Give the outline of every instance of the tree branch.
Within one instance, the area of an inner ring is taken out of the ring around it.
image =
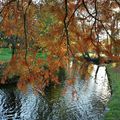
[[[28,5],[25,10],[23,15],[24,27],[24,32],[25,46],[25,50],[26,48],[25,55],[25,60],[27,63],[27,59],[28,49],[28,37],[27,35],[28,31],[27,20],[27,11],[32,1],[33,0],[29,0]]]
[[[65,13],[64,22],[64,26],[66,37],[66,39],[67,43],[66,41],[67,45],[67,53],[69,56],[69,50],[70,52],[74,58],[75,58],[74,54],[71,49],[70,47],[70,43],[68,29],[68,24],[67,20],[68,14],[68,4],[67,6],[68,1],[66,0],[65,1]]]
[[[67,22],[68,11],[68,7],[67,2],[69,1],[65,0],[65,11],[64,24],[65,31],[66,35],[67,45],[67,52],[69,48],[68,47],[70,46],[69,37],[68,31]]]
[[[104,25],[102,20],[99,19],[95,16],[91,14],[93,13],[90,13],[90,12],[86,5],[84,0],[82,0],[82,2],[85,8],[89,15],[101,24],[103,28],[112,40],[115,40],[108,31]]]

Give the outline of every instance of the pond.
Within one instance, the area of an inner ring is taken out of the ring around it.
[[[106,105],[111,95],[111,92],[109,84],[105,66],[100,66],[97,75],[96,80],[95,78],[95,74],[97,69],[97,65],[94,65],[94,69],[91,76],[89,80],[81,80],[79,76],[76,77],[76,81],[73,85],[69,86],[65,83],[55,87],[51,87],[47,88],[46,92],[46,96],[39,95],[35,95],[33,92],[31,87],[28,87],[28,89],[27,93],[24,93],[19,90],[14,86],[8,85],[0,88],[0,120],[100,120],[103,118]],[[66,89],[66,91],[63,95],[63,89]]]

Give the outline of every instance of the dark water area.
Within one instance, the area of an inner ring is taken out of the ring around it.
[[[24,93],[17,89],[15,85],[11,86],[12,85],[3,87],[0,88],[0,120],[102,120],[104,116],[104,113],[107,102],[108,102],[111,95],[108,79],[108,77],[104,66],[99,67],[96,80],[95,79],[95,74],[98,66],[94,66],[94,70],[89,80],[82,80],[77,75],[75,83],[71,86],[68,86],[67,83],[62,83],[64,84],[55,87],[51,87],[46,90],[46,96],[39,95],[35,95],[31,87],[28,87],[28,89],[27,93]],[[66,89],[66,91],[63,96],[63,93],[62,95],[64,89]]]

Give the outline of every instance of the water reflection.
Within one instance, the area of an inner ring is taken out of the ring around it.
[[[97,68],[97,67],[95,64],[93,70],[90,80],[80,80],[79,76],[76,77],[76,80],[74,84],[70,86],[68,86],[66,82],[63,84],[56,87],[51,87],[46,90],[46,96],[42,97],[41,95],[35,95],[30,87],[28,88],[28,92],[25,94],[19,91],[15,86],[9,87],[10,86],[6,87],[0,89],[0,120],[101,120],[103,116],[104,109],[106,104],[109,99],[110,95],[110,88],[109,88],[107,75],[105,69],[107,69],[103,66],[100,66],[95,80],[95,76]],[[62,93],[66,85],[66,91],[64,95],[60,94]]]
[[[17,95],[16,87],[15,89],[14,89],[10,87],[10,88],[1,89],[0,92],[0,120],[3,120],[1,119],[6,120],[10,119],[12,120],[12,118],[18,119],[21,117],[19,117],[21,113],[21,102],[19,96],[20,95]]]

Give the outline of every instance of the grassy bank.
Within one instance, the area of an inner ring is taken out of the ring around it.
[[[106,113],[104,119],[105,120],[120,120],[120,72],[118,72],[114,70],[109,66],[108,68],[108,72],[112,83],[112,91],[113,93],[111,99],[108,104],[108,108],[110,109],[109,112]]]

